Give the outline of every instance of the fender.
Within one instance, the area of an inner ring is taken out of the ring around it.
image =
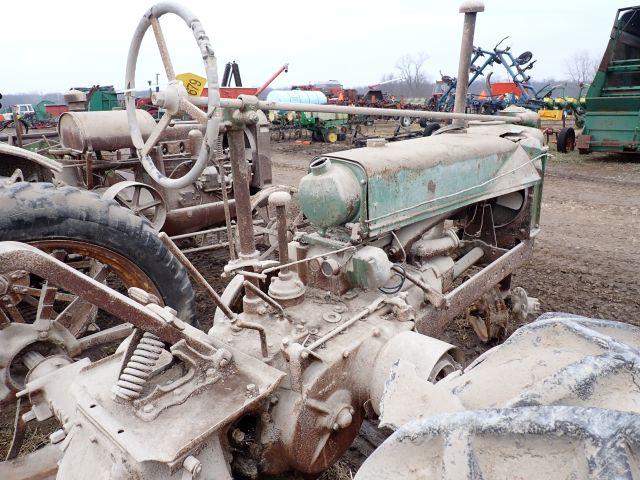
[[[63,171],[63,167],[62,163],[29,150],[6,144],[0,142],[0,171],[4,171],[3,166],[10,165],[12,161],[23,165],[25,161],[36,164],[54,173],[60,173]]]

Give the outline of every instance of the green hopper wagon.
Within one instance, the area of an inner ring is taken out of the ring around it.
[[[637,152],[640,148],[640,6],[618,9],[607,47],[594,79],[587,93],[585,121],[582,134],[578,137],[576,145],[580,153],[599,152]]]

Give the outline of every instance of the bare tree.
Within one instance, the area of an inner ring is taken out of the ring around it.
[[[566,61],[567,68],[566,72],[573,82],[580,84],[581,83],[588,83],[592,81],[598,68],[598,61],[585,50],[582,50],[577,52],[568,59]]]
[[[423,71],[423,67],[429,55],[424,52],[420,52],[414,55],[406,54],[400,57],[397,61],[395,67],[403,78],[408,91],[412,94],[419,94],[425,86],[427,82],[427,78]]]

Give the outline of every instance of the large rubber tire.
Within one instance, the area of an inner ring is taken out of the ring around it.
[[[34,183],[20,182],[7,186],[0,186],[0,241],[18,241],[26,243],[38,241],[59,239],[74,240],[103,247],[119,254],[138,266],[153,283],[165,304],[175,309],[183,321],[193,324],[195,317],[195,294],[185,269],[163,244],[147,220],[135,215],[112,200],[105,200],[94,193],[67,186],[58,188],[49,183]]]
[[[557,141],[557,151],[563,153],[568,153],[574,150],[575,146],[576,140],[575,130],[571,127],[567,127],[560,130],[558,134]]]
[[[440,124],[438,123],[427,123],[425,127],[424,128],[422,135],[423,137],[430,136],[436,131],[440,129]]]

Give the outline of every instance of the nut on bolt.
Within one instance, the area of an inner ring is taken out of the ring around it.
[[[183,462],[183,467],[186,471],[192,475],[192,478],[197,478],[200,474],[202,470],[202,466],[200,461],[196,457],[189,455]]]
[[[156,296],[140,288],[136,287],[130,287],[127,292],[129,297],[139,303],[144,305],[153,304],[160,305],[160,300]]]
[[[355,410],[350,406],[346,406],[341,409],[338,414],[332,426],[333,431],[337,431],[343,429],[347,427],[352,424],[353,418],[353,414]]]

